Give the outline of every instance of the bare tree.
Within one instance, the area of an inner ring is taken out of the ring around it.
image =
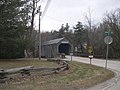
[[[112,44],[110,48],[111,52],[110,51],[110,56],[115,57],[120,57],[119,52],[120,54],[120,46],[119,48],[120,44],[120,8],[117,9],[111,12],[106,14],[106,16],[103,20],[104,23],[107,24],[106,28],[111,29],[109,30],[113,32],[112,38],[113,37],[114,42]]]
[[[85,25],[87,30],[87,52],[89,48],[89,47],[93,47],[93,43],[92,42],[93,38],[91,37],[93,37],[92,32],[92,19],[91,10],[92,9],[88,8],[88,12],[85,16],[85,21],[86,19],[87,24]]]

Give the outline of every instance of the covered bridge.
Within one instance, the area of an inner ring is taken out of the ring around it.
[[[64,38],[60,38],[56,39],[44,42],[42,45],[42,56],[48,58],[53,58],[54,56],[54,58],[58,56],[58,54],[64,53],[64,54],[68,55],[70,52],[71,46],[68,40]]]

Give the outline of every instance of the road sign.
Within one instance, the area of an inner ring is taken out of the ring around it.
[[[106,36],[110,36],[114,33],[110,31],[106,32],[105,33]]]
[[[109,47],[109,43],[110,45],[113,41],[113,38],[110,36],[114,33],[109,30],[109,31],[104,33],[107,35],[104,39],[104,41],[107,45],[106,58],[105,69],[107,69],[107,63],[108,59]]]
[[[88,47],[88,51],[90,54],[94,51],[93,50],[92,46],[90,46]]]
[[[93,57],[93,55],[89,55],[90,61],[90,65],[92,61],[91,60]]]
[[[71,51],[70,55],[72,56],[73,54]]]
[[[92,49],[88,49],[88,52],[91,53],[94,51]]]
[[[113,38],[111,36],[107,36],[104,38],[104,42],[107,44],[111,44],[113,42]]]
[[[89,58],[92,59],[93,57],[93,55],[89,55]]]
[[[78,48],[76,46],[75,49],[76,53],[78,50]]]

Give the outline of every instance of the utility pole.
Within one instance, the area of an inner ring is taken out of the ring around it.
[[[38,35],[39,43],[39,60],[41,60],[41,32],[40,28],[41,24],[41,12],[42,14],[41,10],[41,6],[39,6],[39,37]]]

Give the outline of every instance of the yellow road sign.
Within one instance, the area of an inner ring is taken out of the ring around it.
[[[92,53],[93,51],[93,50],[92,46],[89,46],[88,49],[88,53]]]
[[[94,51],[92,49],[88,49],[88,52],[91,53]]]

